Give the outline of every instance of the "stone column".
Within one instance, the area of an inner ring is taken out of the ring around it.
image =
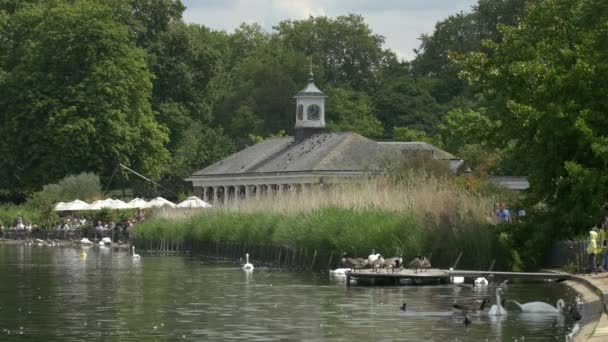
[[[213,186],[212,188],[213,194],[213,206],[218,205],[218,188],[217,186]]]
[[[250,185],[245,185],[245,200],[249,200],[250,194]]]
[[[207,187],[205,186],[201,189],[203,189],[202,198],[203,201],[208,202],[207,193]]]

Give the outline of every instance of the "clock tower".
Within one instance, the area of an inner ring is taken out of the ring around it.
[[[311,70],[309,77],[307,86],[295,95],[296,103],[295,139],[297,143],[315,134],[325,133],[325,119],[324,102],[327,97],[314,83],[314,78]]]

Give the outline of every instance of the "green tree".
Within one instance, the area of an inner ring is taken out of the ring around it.
[[[516,157],[530,166],[529,178],[531,186],[530,201],[546,203],[549,209],[543,217],[551,227],[551,237],[568,236],[582,231],[596,223],[608,194],[608,107],[604,97],[608,89],[608,61],[604,57],[608,52],[605,35],[605,28],[608,21],[608,6],[602,0],[554,0],[538,2],[529,6],[526,16],[518,27],[502,27],[503,42],[487,44],[488,53],[472,53],[463,62],[465,69],[463,77],[475,85],[492,106],[491,110],[505,123],[501,128],[505,140],[513,140]]]
[[[353,131],[368,137],[381,137],[383,133],[383,128],[380,122],[374,115],[374,110],[372,102],[368,96],[350,89],[338,88],[330,88],[326,91],[330,99],[326,111],[327,128],[331,131]]]
[[[423,131],[407,128],[409,127],[395,127],[393,130],[392,140],[395,141],[414,142],[412,141],[419,142],[423,142],[432,143],[432,139]]]
[[[394,53],[382,49],[383,37],[373,33],[360,15],[351,14],[346,16],[339,16],[335,18],[323,17],[313,17],[303,20],[289,20],[280,22],[275,29],[278,36],[287,47],[313,57],[314,62],[319,64],[324,71],[326,80],[334,85],[343,84],[348,84],[354,89],[360,91],[369,91],[376,86],[377,71],[388,61],[396,59]]]
[[[10,16],[1,31],[0,68],[6,73],[0,84],[0,122],[0,161],[0,187],[27,190],[35,189],[69,174],[82,171],[93,171],[107,178],[118,162],[128,165],[152,177],[159,177],[170,157],[163,145],[169,141],[165,128],[156,122],[150,104],[152,74],[147,69],[144,52],[133,44],[126,26],[113,19],[114,10],[97,1],[77,1],[72,3],[31,6],[23,9]]]

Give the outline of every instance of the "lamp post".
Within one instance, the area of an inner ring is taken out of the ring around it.
[[[472,171],[470,167],[467,166],[464,171],[464,175],[466,179],[467,185],[467,190],[470,190],[470,180],[472,175]]]

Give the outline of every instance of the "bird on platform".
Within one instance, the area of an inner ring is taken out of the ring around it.
[[[418,269],[422,268],[422,264],[423,260],[419,254],[418,256],[413,259],[409,264],[409,267],[414,269],[414,273],[418,273]]]
[[[404,302],[400,308],[401,311],[406,311],[406,305],[408,304],[405,303]]]
[[[242,269],[246,271],[252,271],[254,270],[254,266],[250,263],[249,262],[249,255],[247,252],[245,255],[246,259],[246,263],[242,266]]]
[[[487,286],[489,284],[488,280],[484,277],[479,277],[474,280],[474,284],[476,287]]]
[[[368,263],[369,265],[373,265],[374,262],[381,257],[381,254],[379,253],[375,253],[375,249],[372,249],[372,255],[371,253],[368,257]]]
[[[140,259],[140,255],[135,253],[135,246],[132,246],[132,259],[136,260]]]
[[[425,272],[428,269],[432,267],[431,264],[430,259],[426,257],[423,257],[422,260],[421,267]]]

